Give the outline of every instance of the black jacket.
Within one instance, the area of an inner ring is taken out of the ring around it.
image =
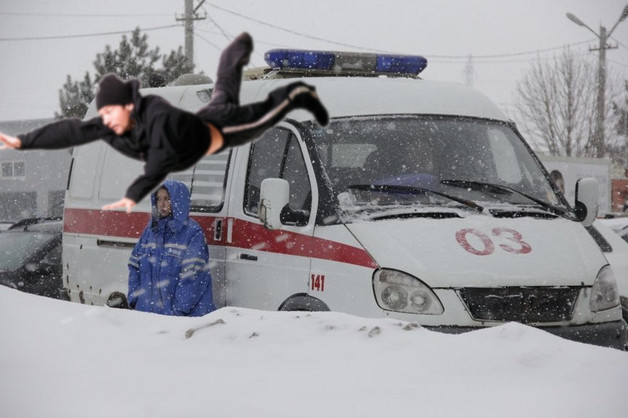
[[[144,174],[137,178],[128,188],[125,196],[137,203],[162,182],[170,172],[184,170],[192,166],[207,152],[210,142],[210,132],[207,124],[197,116],[173,106],[164,99],[153,95],[141,96],[139,92],[140,83],[136,80],[130,80],[135,108],[132,117],[135,122],[133,129],[120,137],[103,124],[100,117],[84,121],[77,119],[68,119],[55,122],[26,134],[17,135],[22,142],[21,149],[61,149],[81,145],[101,139],[128,157],[138,160],[145,161]]]

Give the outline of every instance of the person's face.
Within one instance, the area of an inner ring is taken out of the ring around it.
[[[166,217],[172,214],[172,208],[169,194],[167,190],[162,188],[158,190],[157,195],[157,200],[156,204],[160,217]]]
[[[97,111],[102,120],[104,125],[113,131],[117,135],[121,135],[130,130],[133,126],[133,122],[131,116],[134,106],[132,103],[124,105],[110,105],[104,106]]]

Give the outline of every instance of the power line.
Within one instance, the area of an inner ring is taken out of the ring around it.
[[[218,9],[223,11],[260,24],[279,30],[289,33],[315,40],[348,47],[369,51],[384,52],[384,51],[359,46],[335,41],[306,34],[304,33],[288,29],[266,22],[250,17],[228,9],[218,6],[214,4],[210,4],[211,7]]]
[[[628,64],[619,62],[619,61],[612,60],[607,58],[607,62],[613,63],[613,64],[624,67],[624,68],[628,68]]]
[[[314,40],[321,41],[333,44],[369,51],[376,52],[391,53],[391,51],[387,51],[364,47],[352,44],[339,42],[288,29],[245,15],[211,3],[210,6],[225,12],[278,30]],[[485,59],[504,58],[544,53],[559,50],[569,46],[577,46],[594,41],[590,39],[581,42],[543,49],[501,54],[479,55],[473,55],[473,58],[481,60]],[[467,60],[469,55],[452,55],[422,54],[431,58],[457,59],[462,60]]]
[[[567,47],[577,46],[591,42],[593,40],[584,41],[572,44],[568,44],[556,47],[549,48],[536,50],[526,51],[520,52],[499,54],[483,55],[473,55],[473,59],[483,59],[504,58],[520,56],[537,54],[559,50],[563,49]],[[436,58],[459,59],[468,59],[468,55],[464,56],[456,56],[434,55],[428,55],[431,57]]]
[[[194,35],[208,44],[213,47],[218,51],[222,51],[223,48],[210,41],[198,33],[196,30]]]
[[[234,37],[226,31],[209,15],[207,15],[209,20],[214,24],[225,38],[227,41],[231,41]]]
[[[14,12],[0,12],[0,16],[4,15],[7,16],[41,17],[171,17],[171,14],[130,14],[126,13],[122,14],[79,14],[57,13],[36,13]]]
[[[620,45],[624,48],[627,49],[628,49],[628,46],[624,44],[616,38],[614,37],[610,37],[614,40]]]
[[[5,38],[0,38],[0,42],[17,41],[49,40],[60,39],[78,38],[99,36],[103,36],[120,34],[131,33],[134,29],[132,30],[119,31],[96,33],[69,35],[50,36],[36,37]],[[146,28],[139,28],[143,31],[149,31],[167,29],[171,28],[180,27],[179,25],[164,25],[166,26],[161,26]]]
[[[547,61],[556,58],[553,56],[533,56],[535,57],[517,59],[501,60],[482,60],[478,62],[474,62],[474,64],[505,64],[533,62]],[[426,55],[427,58],[429,58],[429,62],[433,63],[446,64],[461,64],[460,60],[450,59],[442,59],[438,58],[434,59],[431,55]],[[472,57],[475,59],[475,56]]]

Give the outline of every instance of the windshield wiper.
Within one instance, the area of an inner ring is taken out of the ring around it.
[[[503,185],[485,182],[465,180],[440,180],[441,184],[449,185],[455,187],[467,187],[486,190],[488,189],[499,192],[511,194],[515,193],[524,197],[543,207],[544,208],[553,213],[562,216],[566,216],[573,218],[572,214],[565,209],[553,205],[519,190]]]
[[[430,193],[462,204],[478,212],[483,212],[484,208],[480,205],[472,201],[466,199],[460,198],[425,188],[411,186],[391,185],[381,185],[360,184],[356,185],[350,185],[346,187],[349,189],[363,190],[367,191],[401,193]]]

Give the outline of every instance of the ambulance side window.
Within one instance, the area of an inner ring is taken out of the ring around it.
[[[245,191],[244,212],[257,218],[259,199],[259,193],[262,181],[267,178],[281,178],[287,180],[290,186],[290,194],[289,205],[290,209],[309,212],[311,208],[311,187],[303,155],[297,139],[292,133],[286,129],[276,128],[270,130],[251,146]]]
[[[231,152],[224,152],[203,157],[197,164],[185,171],[173,173],[168,177],[181,181],[189,188],[191,196],[190,212],[204,212],[213,213],[220,212],[223,206],[225,197],[225,190]]]

